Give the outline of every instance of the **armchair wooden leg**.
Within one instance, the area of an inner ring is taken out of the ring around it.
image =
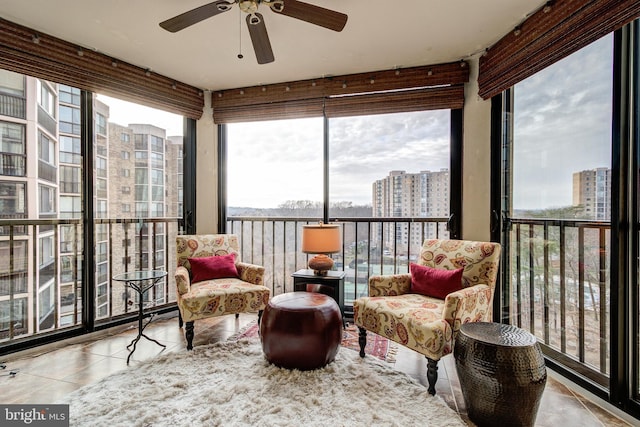
[[[240,318],[239,317],[239,313],[236,313],[235,316],[236,319]]]
[[[432,359],[427,357],[427,378],[429,386],[428,389],[428,393],[432,395],[436,395],[435,387],[438,377],[438,372],[437,374],[438,366],[437,368],[438,361]]]
[[[187,350],[191,350],[193,349],[194,327],[194,323],[195,322],[191,321],[190,322],[186,322],[185,331],[185,335],[187,342]]]
[[[184,323],[180,312],[178,309],[178,314],[179,328],[182,328]]]
[[[361,358],[365,357],[365,350],[367,338],[367,333],[366,329],[363,328],[358,326],[359,332],[359,339],[358,339],[360,350],[359,354]]]

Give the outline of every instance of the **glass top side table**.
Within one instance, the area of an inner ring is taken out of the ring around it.
[[[120,274],[113,276],[111,280],[123,282],[130,288],[137,292],[139,297],[138,324],[138,334],[127,347],[130,351],[127,360],[127,365],[136,347],[138,341],[143,337],[150,341],[154,342],[165,349],[166,346],[144,334],[144,329],[152,322],[153,315],[151,315],[147,323],[143,325],[144,311],[143,313],[144,303],[144,294],[158,283],[162,279],[167,276],[167,272],[159,270],[142,270],[140,271],[133,271]]]

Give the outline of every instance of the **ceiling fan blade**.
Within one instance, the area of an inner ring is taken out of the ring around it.
[[[264,21],[263,16],[259,13],[248,14],[246,20],[250,36],[256,56],[257,62],[260,64],[266,64],[274,61],[274,57]]]
[[[164,21],[159,24],[163,29],[174,33],[197,23],[201,21],[227,11],[230,10],[234,3],[227,1],[221,0],[210,3],[204,5],[186,12]]]
[[[349,17],[345,14],[317,6],[296,0],[284,0],[281,2],[275,2],[270,5],[273,11],[277,13],[301,20],[339,32],[343,29]]]

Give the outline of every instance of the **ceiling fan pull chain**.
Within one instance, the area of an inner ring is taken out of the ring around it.
[[[243,59],[242,48],[242,12],[239,8],[238,10],[239,22],[239,51],[238,56],[237,54],[238,59]]]

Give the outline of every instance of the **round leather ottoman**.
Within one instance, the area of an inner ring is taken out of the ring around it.
[[[546,382],[547,374],[543,355],[535,336],[526,331],[511,325],[485,322],[463,324],[455,341],[454,353],[456,368],[469,418],[479,427],[500,425],[507,426],[534,426],[538,408]]]
[[[311,370],[322,367],[334,360],[339,348],[342,337],[342,315],[338,305],[334,299],[324,294],[305,292],[292,292],[275,296],[269,302],[264,311],[260,326],[260,331],[263,351],[267,360],[277,366],[290,369]]]

